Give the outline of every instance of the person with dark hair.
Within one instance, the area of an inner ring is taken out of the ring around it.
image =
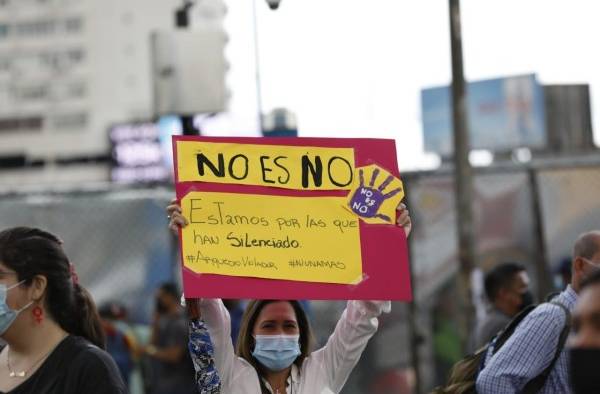
[[[152,394],[191,394],[196,392],[193,386],[194,382],[194,370],[190,356],[187,351],[187,339],[188,335],[187,320],[183,309],[180,304],[180,293],[177,286],[173,283],[163,283],[156,292],[155,316],[153,320],[150,344],[143,350],[152,360],[153,372],[150,386]]]
[[[533,303],[533,296],[529,288],[530,281],[526,270],[524,266],[517,263],[510,262],[500,264],[491,269],[485,276],[484,281],[485,292],[490,306],[484,319],[478,323],[475,332],[475,347],[479,348],[487,343],[512,320],[511,319],[527,306]]]
[[[253,300],[247,305],[243,317],[235,353],[230,334],[231,327],[229,313],[220,299],[202,299],[195,300],[199,316],[206,325],[192,326],[190,338],[192,354],[198,355],[193,351],[207,344],[197,340],[203,334],[209,334],[208,342],[218,377],[212,376],[217,384],[212,392],[243,394],[297,394],[336,393],[340,392],[370,339],[379,327],[377,318],[381,313],[390,311],[390,301],[349,301],[333,333],[324,347],[312,352],[312,333],[306,314],[297,300]],[[170,218],[170,227],[177,235],[179,227],[187,225],[186,219],[182,216],[180,206],[174,201],[166,208]],[[405,206],[401,204],[397,221],[408,237],[411,229],[411,221]],[[206,365],[206,359],[196,364]],[[187,303],[195,301],[187,299]]]
[[[105,337],[95,305],[89,293],[79,283],[73,266],[64,252],[61,241],[55,236],[40,229],[24,227],[15,227],[0,232],[0,336],[6,343],[0,354],[0,393],[19,394],[33,393],[40,394],[119,394],[128,392],[113,359],[104,351]]]
[[[590,231],[579,236],[573,247],[571,284],[549,303],[541,304],[527,315],[516,328],[514,332],[502,347],[486,361],[486,366],[478,376],[476,385],[477,393],[484,394],[508,394],[524,392],[525,386],[533,383],[537,384],[541,381],[539,394],[570,393],[568,366],[568,349],[562,347],[565,329],[570,323],[570,313],[576,305],[579,293],[585,280],[600,269],[600,231]]]
[[[157,309],[165,311],[167,309],[164,305],[174,302],[176,305],[179,298],[179,292],[178,288],[176,284],[171,282],[166,282],[161,284],[158,290],[157,299],[156,298],[157,304]],[[164,298],[167,297],[167,299]]]
[[[572,335],[569,341],[570,351],[569,359],[570,363],[570,381],[574,394],[595,394],[600,393],[600,374],[598,374],[598,365],[600,365],[600,269],[582,282],[580,296],[573,313],[573,320]]]

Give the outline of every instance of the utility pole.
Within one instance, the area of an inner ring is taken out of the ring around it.
[[[454,147],[454,177],[457,218],[458,242],[458,256],[460,267],[458,279],[459,303],[462,312],[460,316],[460,330],[463,350],[466,354],[468,334],[473,326],[473,311],[470,290],[470,278],[475,262],[472,204],[473,187],[472,182],[472,169],[469,162],[469,139],[466,100],[466,85],[464,80],[460,12],[460,0],[449,0],[450,27],[452,68],[452,96]]]

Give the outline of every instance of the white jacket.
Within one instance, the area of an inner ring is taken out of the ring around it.
[[[378,324],[377,316],[384,312],[389,312],[391,308],[390,301],[348,301],[347,306],[334,331],[323,348],[311,353],[304,361],[299,371],[294,364],[288,383],[288,394],[322,394],[339,393],[360,357],[369,340],[377,330]],[[261,394],[258,373],[249,363],[235,355],[230,333],[231,328],[229,313],[220,299],[202,299],[199,303],[203,320],[206,322],[214,348],[214,355],[216,367],[222,382],[222,393],[231,394]]]

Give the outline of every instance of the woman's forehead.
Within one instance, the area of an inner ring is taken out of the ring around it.
[[[263,307],[257,319],[258,321],[271,320],[292,320],[296,321],[296,317],[295,310],[289,302],[285,301],[277,301],[268,304]]]

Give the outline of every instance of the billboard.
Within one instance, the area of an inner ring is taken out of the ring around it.
[[[538,83],[535,74],[531,74],[471,82],[467,84],[467,113],[470,136],[470,145],[472,149],[485,149],[495,151],[509,151],[519,147],[544,148],[547,141],[546,132],[543,87]],[[453,152],[452,117],[452,103],[450,86],[427,88],[421,91],[421,105],[425,150],[445,156],[450,156]]]
[[[173,180],[172,145],[171,136],[184,134],[180,118],[176,116],[163,116],[156,122],[136,122],[113,125],[109,131],[112,164],[110,179],[115,182],[124,183],[167,182]]]

